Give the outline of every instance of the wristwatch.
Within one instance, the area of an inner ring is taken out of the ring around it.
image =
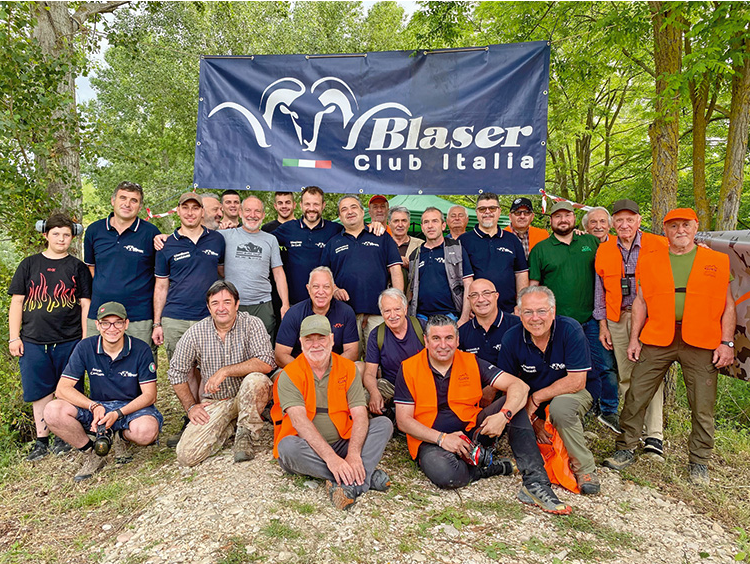
[[[508,409],[503,408],[500,412],[501,413],[505,416],[508,421],[509,421],[512,419],[513,415],[512,411],[511,411]]]
[[[721,341],[721,344],[725,345],[731,348],[734,348],[734,342],[732,341]]]

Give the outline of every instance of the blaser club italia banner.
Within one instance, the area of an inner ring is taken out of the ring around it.
[[[550,47],[548,41],[429,52],[398,51],[343,55],[270,55],[246,57],[201,57],[194,185],[197,189],[296,190],[312,184],[331,192],[401,194],[476,194],[485,191],[507,194],[536,194],[544,185]]]

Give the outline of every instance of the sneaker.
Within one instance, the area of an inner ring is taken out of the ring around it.
[[[92,450],[84,454],[85,458],[82,466],[78,472],[74,477],[74,482],[80,482],[89,479],[106,465],[107,457],[101,457],[95,453],[93,449]]]
[[[234,455],[234,462],[237,463],[252,460],[254,456],[251,433],[248,429],[241,427],[237,427],[233,449]]]
[[[122,436],[120,432],[116,432],[113,441],[113,446],[114,456],[116,464],[121,465],[132,462],[133,458],[131,447],[131,443]]]
[[[586,474],[576,475],[577,484],[582,495],[594,495],[600,493],[600,482],[596,472]]]
[[[563,503],[559,500],[553,492],[550,486],[536,481],[528,486],[523,486],[517,496],[520,501],[525,504],[538,506],[545,512],[560,515],[569,515],[573,509],[570,506]]]
[[[630,450],[626,450],[617,450],[613,455],[602,462],[602,466],[618,471],[618,472],[632,465],[635,461],[634,451]]]
[[[175,448],[179,442],[186,428],[190,421],[189,417],[183,415],[183,424],[181,429],[176,433],[168,438],[166,443],[168,448]]]
[[[335,507],[340,510],[348,510],[356,502],[356,494],[351,487],[337,484],[327,480],[326,483],[326,490],[330,500]]]
[[[35,441],[34,447],[27,456],[25,460],[31,462],[39,460],[43,458],[49,454],[48,445],[44,443],[39,441]]]
[[[597,418],[600,423],[611,430],[617,434],[621,434],[622,430],[619,424],[619,417],[617,413],[600,413]]]
[[[59,456],[71,451],[72,447],[67,443],[59,437],[55,436],[53,443],[53,445],[50,450],[54,454]]]
[[[643,453],[661,461],[665,460],[663,459],[663,441],[660,439],[649,437],[645,439],[645,444],[643,449]]]
[[[384,471],[378,468],[373,471],[371,478],[370,484],[370,488],[377,491],[384,492],[388,490],[391,484],[390,476]]]
[[[507,458],[499,458],[493,459],[492,463],[485,467],[479,469],[477,476],[478,479],[482,478],[486,478],[494,476],[504,476],[513,474],[513,465],[511,460]]]
[[[708,466],[704,464],[692,463],[692,461],[689,465],[689,476],[690,482],[695,485],[702,486],[708,486],[710,482]]]

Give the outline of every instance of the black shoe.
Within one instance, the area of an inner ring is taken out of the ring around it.
[[[595,495],[600,493],[600,481],[595,471],[589,474],[581,474],[576,476],[577,484],[582,495]]]
[[[617,434],[621,434],[622,430],[619,425],[619,418],[617,413],[602,413],[596,418],[600,423],[611,430]]]
[[[56,436],[53,441],[53,445],[50,450],[54,454],[59,456],[71,451],[72,447],[67,443],[60,438]]]
[[[27,456],[25,461],[31,461],[31,462],[39,460],[43,458],[49,454],[48,444],[37,440],[35,443],[33,448]]]
[[[391,481],[389,476],[386,472],[379,468],[378,468],[373,471],[373,473],[371,477],[370,488],[374,490],[384,492],[388,490],[391,484]]]
[[[663,441],[660,439],[649,437],[645,439],[645,444],[643,449],[643,453],[646,454],[651,455],[651,457],[656,458],[663,461]]]
[[[602,466],[618,471],[620,471],[632,465],[635,461],[634,451],[630,450],[626,450],[618,450],[610,457],[603,461]]]
[[[500,476],[511,475],[513,472],[513,465],[511,460],[507,458],[496,458],[489,465],[479,469],[477,475],[477,479],[486,478],[494,476]]]
[[[522,487],[517,496],[522,503],[530,505],[536,505],[545,512],[558,515],[569,515],[573,509],[570,506],[561,502],[554,493],[549,485],[536,482]]]
[[[707,465],[696,463],[689,463],[689,476],[690,482],[695,485],[702,486],[708,486],[710,482],[708,467]]]
[[[189,417],[183,415],[183,424],[181,429],[175,434],[167,438],[167,444],[166,442],[168,448],[175,448],[179,442],[186,428],[190,421]]]

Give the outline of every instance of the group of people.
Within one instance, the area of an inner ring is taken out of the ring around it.
[[[265,204],[255,196],[184,193],[177,202],[178,229],[166,235],[137,217],[144,198],[140,185],[123,181],[112,194],[113,213],[85,230],[83,263],[67,253],[78,227],[60,213],[49,218],[43,228],[47,249],[22,261],[10,285],[10,352],[19,358],[25,400],[33,404],[37,438],[28,460],[76,449],[85,454],[76,481],[88,479],[107,463],[98,446],[101,436],[111,441],[116,463],[129,462],[131,445],[149,445],[157,439],[164,419],[156,408],[156,346],[164,345],[170,365],[166,374],[185,413],[181,431],[167,440],[181,465],[198,465],[234,436],[234,462],[251,460],[263,443],[264,419],[274,423],[273,453],[284,471],[325,479],[332,504],[344,510],[369,489],[387,490],[391,479],[378,465],[395,428],[405,434],[410,454],[427,477],[439,488],[459,488],[477,479],[513,473],[514,463],[495,452],[495,441],[505,433],[523,483],[517,499],[557,515],[571,512],[551,489],[550,456],[562,461],[554,481],[587,496],[601,491],[595,461],[583,434],[583,417],[591,413],[617,435],[614,453],[602,464],[619,471],[632,463],[642,440],[644,455],[662,457],[661,383],[672,361],[681,362],[693,418],[689,443],[690,479],[707,484],[718,368],[732,363],[735,317],[727,256],[696,245],[697,218],[692,209],[673,209],[664,219],[665,238],[641,231],[638,204],[628,199],[586,212],[579,232],[572,205],[558,201],[550,210],[551,233],[531,225],[534,215],[531,200],[521,197],[511,202],[509,228],[499,229],[500,205],[496,194],[482,193],[476,201],[477,225],[470,231],[465,207],[427,208],[420,217],[424,240],[410,236],[411,212],[378,195],[369,199],[370,224],[358,196],[343,196],[338,202],[339,223],[324,220],[325,192],[313,185],[301,190],[301,217],[296,219],[294,194],[280,191],[273,196],[277,220],[265,223]],[[83,395],[83,374],[89,374],[89,395]]]

